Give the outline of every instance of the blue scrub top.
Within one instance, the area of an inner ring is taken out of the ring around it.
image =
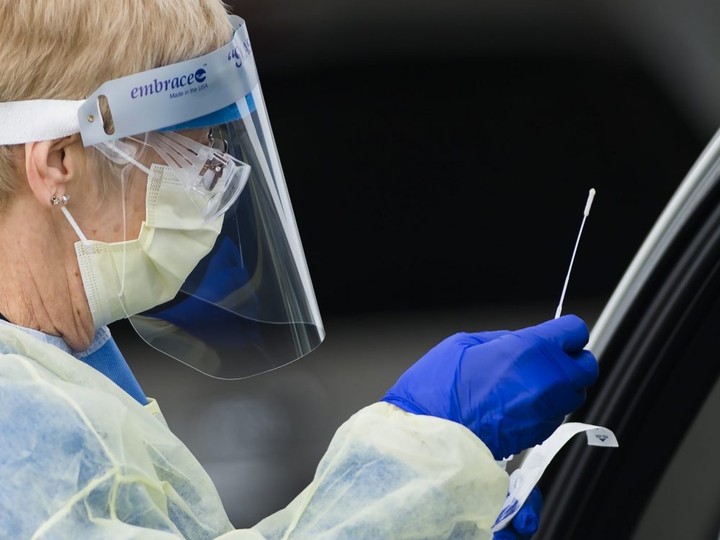
[[[57,347],[104,374],[137,401],[143,405],[147,404],[148,400],[122,354],[113,339],[108,327],[101,327],[96,333],[90,345],[86,351],[79,352],[73,351],[61,337],[48,334],[32,329],[12,324],[4,318],[0,318],[0,324],[10,325],[21,330],[42,341]]]

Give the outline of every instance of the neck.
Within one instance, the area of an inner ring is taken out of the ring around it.
[[[0,219],[0,242],[7,248],[0,262],[0,312],[12,323],[62,337],[72,349],[79,351],[87,349],[95,332],[85,294],[73,245],[75,241],[74,233],[58,208],[42,208],[29,198],[17,198]],[[31,222],[27,216],[35,216]]]

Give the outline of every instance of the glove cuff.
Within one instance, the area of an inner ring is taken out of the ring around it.
[[[428,416],[432,416],[426,411],[419,407],[413,403],[405,399],[395,395],[387,394],[380,400],[389,403],[409,413]]]

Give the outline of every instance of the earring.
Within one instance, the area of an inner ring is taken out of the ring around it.
[[[62,197],[58,197],[57,195],[53,195],[50,199],[50,204],[53,206],[58,206],[60,205],[65,206],[69,199],[69,195],[62,195]]]

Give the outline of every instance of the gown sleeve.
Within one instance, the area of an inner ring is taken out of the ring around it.
[[[277,539],[491,539],[490,529],[507,493],[508,478],[481,441],[462,425],[436,418],[409,414],[388,403],[378,403],[360,410],[338,429],[311,482],[287,507],[273,514],[248,530],[233,530],[212,480],[184,444],[168,429],[161,416],[153,414],[89,367],[67,363],[67,376],[60,377],[22,355],[0,354],[0,537],[18,539],[64,538],[169,540],[174,539],[272,540]]]
[[[284,509],[262,520],[254,529],[267,539],[335,539],[492,539],[491,527],[503,504],[508,489],[508,477],[481,441],[463,426],[446,420],[407,413],[388,403],[378,403],[362,409],[339,428],[320,464],[312,483]],[[242,538],[237,531],[223,536],[223,540]]]

